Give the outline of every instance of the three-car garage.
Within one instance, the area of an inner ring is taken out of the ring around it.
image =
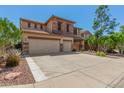
[[[29,55],[37,55],[44,54],[55,53],[64,52],[68,52],[72,51],[73,38],[72,37],[68,37],[53,35],[54,36],[50,35],[36,34],[30,32],[30,33],[28,32],[27,34],[26,31],[24,35],[23,41],[25,40],[26,43],[27,41],[26,45],[24,45],[25,43],[22,45],[24,46],[23,49],[24,51],[28,52]]]

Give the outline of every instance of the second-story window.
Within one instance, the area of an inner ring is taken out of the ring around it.
[[[67,24],[67,32],[69,32],[69,24]]]
[[[35,24],[34,26],[35,30],[37,28],[37,24]]]
[[[58,30],[61,31],[61,27],[62,23],[60,22],[58,22]]]
[[[31,27],[31,23],[28,23],[28,28],[30,28]]]
[[[74,29],[74,35],[77,35],[77,29]]]

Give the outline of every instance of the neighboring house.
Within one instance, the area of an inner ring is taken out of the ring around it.
[[[92,33],[90,31],[86,30],[82,30],[81,32],[81,36],[82,36],[84,40],[88,38],[88,37],[92,35]],[[88,43],[87,45],[87,42],[84,42],[84,46],[85,44],[84,49],[87,50],[89,49]]]
[[[74,50],[81,50],[83,48],[84,44],[84,42],[81,36],[80,28],[74,27],[75,22],[70,20],[64,19],[54,15],[50,17],[47,22],[44,23],[30,20],[21,18],[20,21],[20,28],[23,32],[23,41],[22,48],[24,53],[33,54],[39,54],[50,53],[67,52]]]
[[[81,36],[85,39],[92,35],[92,33],[90,31],[86,30],[81,30]]]
[[[74,40],[73,45],[73,50],[79,51],[80,50],[84,49],[84,41],[82,36],[81,35],[81,30],[80,32],[81,28],[79,28],[75,27],[73,31],[73,36]]]

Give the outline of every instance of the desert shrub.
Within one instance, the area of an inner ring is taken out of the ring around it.
[[[102,52],[101,51],[100,56],[101,56],[105,57],[106,55],[106,53]]]
[[[20,57],[19,55],[15,54],[11,55],[9,55],[6,60],[6,67],[13,67],[19,65]]]
[[[96,54],[98,56],[106,57],[105,56],[107,55],[105,53],[101,51],[97,51]]]
[[[100,52],[98,50],[96,53],[97,56],[100,56]]]

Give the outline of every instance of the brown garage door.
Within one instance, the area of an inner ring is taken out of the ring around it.
[[[42,39],[29,39],[29,54],[38,54],[51,53],[56,53],[60,51],[60,41],[58,40]]]

